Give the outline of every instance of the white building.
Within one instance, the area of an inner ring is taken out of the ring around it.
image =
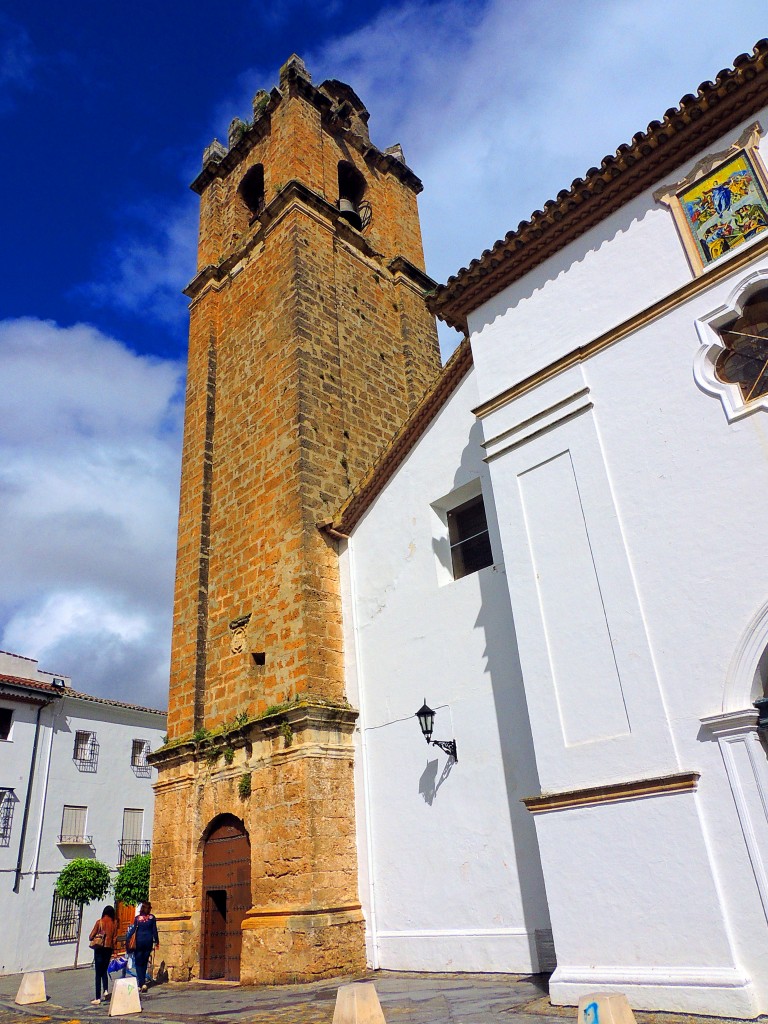
[[[74,857],[93,857],[115,868],[134,853],[149,851],[153,816],[153,772],[146,760],[148,752],[162,745],[166,713],[73,691],[70,679],[41,671],[33,659],[0,652],[0,914],[15,925],[0,931],[0,974],[72,965],[79,920],[76,906],[54,897],[54,884],[61,869]],[[81,957],[88,960],[87,935],[103,904],[85,908],[81,939]]]
[[[768,1012],[768,761],[753,702],[766,692],[768,581],[760,531],[768,504],[768,41],[762,44],[591,171],[436,292],[433,309],[469,334],[431,393],[330,528],[341,539],[349,700],[359,708],[358,848],[370,963],[388,969],[528,971],[557,964],[550,985],[554,1003],[571,1004],[588,991],[624,991],[634,1007],[751,1017]],[[422,740],[414,714],[424,700],[437,710],[433,737],[457,742],[458,761]]]

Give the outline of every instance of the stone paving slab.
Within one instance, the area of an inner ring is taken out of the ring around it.
[[[337,988],[353,980],[374,981],[387,1024],[563,1024],[564,1019],[576,1021],[576,1007],[553,1007],[548,1001],[545,977],[483,974],[419,974],[383,971],[292,986],[248,987],[225,983],[156,984],[143,996],[141,1017],[158,1024],[200,1024],[203,1016],[206,1024],[332,1024]],[[18,1007],[13,1003],[21,975],[0,977],[0,1024],[43,1024],[47,1021],[71,1024],[108,1024],[108,1003],[95,1008],[89,1004],[93,994],[93,970],[90,966],[46,972],[47,1003]],[[733,1024],[731,1019],[636,1011],[637,1024]],[[765,1016],[757,1021],[768,1024]]]

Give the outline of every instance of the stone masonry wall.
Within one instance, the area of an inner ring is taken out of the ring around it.
[[[332,516],[398,430],[440,367],[434,321],[423,302],[425,279],[416,204],[416,178],[375,151],[365,152],[327,118],[330,102],[303,80],[284,77],[263,119],[202,185],[199,273],[189,290],[192,299],[167,747],[153,755],[158,771],[152,889],[167,942],[163,946],[172,978],[196,975],[202,934],[202,852],[206,830],[216,815],[229,812],[242,819],[251,841],[253,905],[242,925],[241,979],[268,981],[320,976],[364,966],[362,919],[357,893],[351,734],[354,713],[345,703],[340,595],[336,546],[316,525]],[[342,221],[337,210],[339,160],[348,160],[365,175],[373,217],[362,233]],[[256,218],[245,208],[238,185],[256,163],[264,168],[266,209]],[[228,765],[205,746],[236,737],[235,759]],[[247,771],[253,780],[250,797],[239,798],[236,781]],[[269,731],[281,714],[284,733]]]

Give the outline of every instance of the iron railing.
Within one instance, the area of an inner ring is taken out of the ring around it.
[[[118,854],[118,866],[121,866],[129,860],[136,856],[146,854],[151,852],[151,840],[123,840],[118,842],[119,853]]]

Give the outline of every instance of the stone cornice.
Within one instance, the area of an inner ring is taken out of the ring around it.
[[[161,770],[190,761],[206,760],[214,753],[222,754],[226,748],[238,749],[246,747],[249,751],[258,740],[272,739],[287,728],[294,734],[307,730],[324,730],[333,729],[350,735],[360,712],[349,705],[334,703],[313,698],[306,698],[280,707],[267,714],[216,734],[196,740],[192,737],[160,748],[148,755],[148,762]]]
[[[673,793],[695,791],[701,773],[692,771],[586,788],[543,794],[539,796],[524,798],[521,801],[533,814],[613,802],[630,800]]]
[[[298,203],[308,208],[334,228],[346,242],[368,257],[382,262],[383,258],[362,233],[350,225],[334,205],[299,181],[294,179],[285,184],[260,215],[252,231],[237,247],[218,264],[209,264],[199,270],[196,275],[182,292],[194,301],[208,285],[220,283],[227,279],[242,260],[248,256],[263,240],[292,204]],[[424,274],[425,280],[430,288],[434,283]],[[395,257],[391,264],[399,259],[408,264],[402,257]],[[414,273],[419,273],[417,268],[413,267]]]
[[[450,325],[462,328],[468,313],[521,277],[642,192],[671,174],[675,169],[768,104],[768,39],[757,42],[751,55],[741,54],[734,62],[734,68],[721,71],[714,81],[701,84],[696,95],[684,95],[678,107],[667,110],[662,121],[652,121],[645,132],[637,133],[630,142],[602,160],[600,167],[593,167],[535,213],[436,290],[428,302],[432,311]]]

